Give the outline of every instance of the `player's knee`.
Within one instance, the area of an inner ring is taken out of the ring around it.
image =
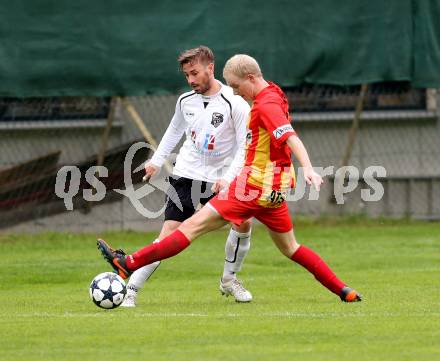
[[[245,220],[240,226],[236,226],[232,227],[235,228],[233,229],[240,233],[249,233],[251,230],[252,224],[252,220],[248,219],[249,220]]]
[[[199,212],[194,215],[183,222],[179,228],[182,232],[191,237],[189,239],[194,239],[210,230],[208,228],[209,225],[208,220]]]
[[[181,223],[182,222],[166,220],[163,225],[160,233],[158,238],[161,239],[165,238],[166,237],[172,233],[180,226]]]

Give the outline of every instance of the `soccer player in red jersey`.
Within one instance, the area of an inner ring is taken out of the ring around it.
[[[285,200],[287,193],[295,184],[295,177],[291,159],[292,152],[303,168],[303,172],[306,182],[319,190],[322,180],[321,176],[314,171],[305,147],[291,126],[287,98],[278,86],[264,79],[257,61],[248,55],[238,54],[229,59],[224,66],[223,75],[227,83],[233,88],[235,93],[253,103],[247,126],[247,140],[245,164],[240,174],[231,184],[228,190],[221,192],[197,213],[182,223],[176,231],[160,241],[149,245],[128,256],[114,251],[104,240],[98,240],[98,247],[105,258],[122,278],[126,278],[135,270],[147,264],[174,256],[190,245],[193,240],[206,233],[219,228],[230,222],[238,225],[253,216],[265,225],[274,243],[283,255],[307,269],[321,284],[347,302],[361,301],[361,295],[341,281],[317,253],[298,243],[293,232],[293,226]]]

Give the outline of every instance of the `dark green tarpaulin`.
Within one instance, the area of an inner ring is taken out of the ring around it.
[[[414,22],[413,55],[412,53],[414,65],[411,80],[415,86],[440,88],[440,0],[419,0],[414,2],[415,7],[413,16]]]
[[[158,92],[175,92],[187,87],[177,68],[176,58],[182,50],[204,43],[215,51],[218,77],[227,58],[236,53],[249,53],[259,61],[267,78],[286,86],[306,82],[333,84],[353,84],[390,80],[410,80],[417,86],[440,87],[440,0],[362,0],[216,1],[127,0],[87,1],[44,0],[4,1],[0,2],[0,96],[113,95],[139,95]]]

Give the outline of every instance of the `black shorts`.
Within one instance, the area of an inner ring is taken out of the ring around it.
[[[199,203],[205,205],[215,194],[211,192],[212,183],[190,179],[182,177],[173,176],[169,178],[170,186],[167,193],[166,201],[165,220],[172,220],[182,222],[189,218],[194,214]],[[182,209],[179,209],[176,199],[180,200]]]

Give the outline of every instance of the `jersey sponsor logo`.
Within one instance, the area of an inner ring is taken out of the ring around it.
[[[212,125],[216,128],[222,123],[224,118],[223,114],[216,112],[215,111],[212,115],[212,119],[211,124]]]
[[[188,117],[193,117],[195,114],[192,112],[185,112],[185,115]]]
[[[267,201],[273,205],[279,205],[283,203],[286,200],[287,196],[287,192],[283,191],[276,190],[272,190],[272,191],[270,194],[266,199]]]
[[[191,139],[193,142],[194,144],[196,141],[197,135],[195,131],[193,130],[191,130]]]
[[[289,132],[293,132],[293,129],[291,125],[289,123],[288,125],[284,125],[279,127],[273,131],[273,136],[274,134],[275,139],[279,139],[285,134]]]
[[[213,158],[224,157],[224,153],[223,152],[215,151],[201,149],[197,148],[194,144],[193,149],[193,151],[207,158]]]
[[[215,140],[215,136],[211,134],[207,133],[205,136],[205,140],[203,148],[209,150],[213,150],[214,148]]]
[[[246,145],[250,145],[252,141],[252,134],[251,130],[248,129],[247,131],[246,138]]]

